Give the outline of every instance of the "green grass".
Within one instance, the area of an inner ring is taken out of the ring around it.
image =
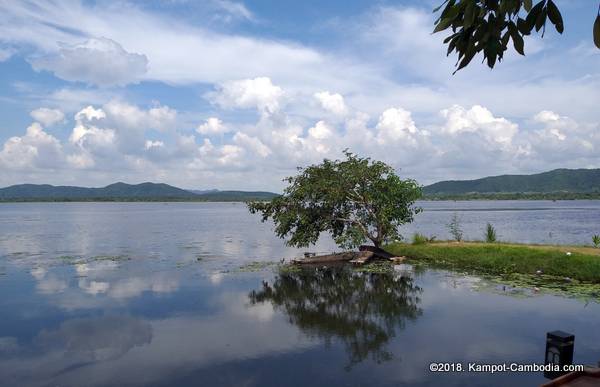
[[[568,277],[572,279],[589,283],[600,283],[600,252],[596,249],[584,247],[531,245],[526,245],[499,243],[462,242],[439,242],[417,245],[397,243],[386,246],[386,250],[398,256],[405,256],[410,260],[422,262],[440,268],[483,274],[506,276],[516,274],[536,275],[537,271],[541,270],[544,276],[550,276],[562,278]],[[571,251],[571,255],[566,254]]]

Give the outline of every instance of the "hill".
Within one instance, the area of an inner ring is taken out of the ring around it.
[[[529,175],[505,175],[488,177],[472,180],[465,180],[443,181],[424,187],[423,191],[426,196],[442,196],[488,194],[565,194],[600,194],[600,169],[557,169],[547,172]]]
[[[71,186],[60,186],[28,184],[15,185],[0,189],[0,201],[124,201],[233,201],[266,200],[278,195],[268,192],[226,191],[209,190],[196,193],[165,184],[150,183],[148,182],[134,185],[119,182],[100,188],[91,188]]]

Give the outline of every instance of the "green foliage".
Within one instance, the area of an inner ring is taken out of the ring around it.
[[[424,235],[419,233],[414,233],[412,239],[412,244],[415,245],[419,245],[424,244],[428,242],[428,238]]]
[[[405,244],[394,244],[386,246],[386,250],[395,255],[400,255],[426,263],[436,267],[478,273],[498,275],[506,275],[515,273],[530,274],[534,275],[540,270],[546,275],[575,279],[582,281],[594,283],[600,283],[600,256],[573,251],[569,257],[564,252],[557,248],[537,248],[524,246],[478,243],[450,244],[435,243],[417,246]]]
[[[414,233],[412,239],[412,244],[417,245],[434,242],[436,238],[435,236],[428,237],[422,234],[418,233]]]
[[[282,196],[277,197],[268,202],[252,202],[247,204],[251,213],[261,213],[263,222],[273,218],[276,234],[281,238],[289,238],[286,243],[291,246],[304,247],[315,243],[322,232],[329,232],[337,244],[344,248],[354,248],[369,240],[376,246],[380,246],[383,242],[399,238],[398,226],[412,221],[415,214],[422,210],[413,204],[421,195],[421,187],[413,180],[402,180],[395,173],[393,168],[380,161],[373,161],[369,158],[361,158],[345,150],[346,160],[325,160],[320,164],[299,169],[298,175],[285,179],[288,185]]]
[[[487,243],[492,243],[496,242],[497,238],[496,231],[492,224],[488,222],[486,226],[485,239]]]
[[[600,247],[600,235],[593,235],[592,240],[593,243],[596,248]]]
[[[508,48],[511,41],[514,48],[520,55],[525,55],[523,36],[530,35],[533,29],[544,37],[548,20],[554,26],[557,32],[561,34],[564,30],[564,23],[561,13],[553,0],[542,0],[533,5],[532,0],[445,0],[440,6],[434,9],[434,13],[441,12],[435,23],[434,33],[444,31],[451,27],[452,33],[443,42],[448,45],[447,56],[456,51],[458,58],[455,72],[467,66],[478,53],[483,53],[484,59],[489,67],[493,68],[496,63],[502,61],[505,52]],[[600,14],[596,19],[593,30],[594,41],[600,49]]]
[[[450,234],[451,234],[455,241],[459,242],[462,241],[463,237],[463,231],[460,222],[460,220],[457,213],[454,213],[450,221],[447,225]]]

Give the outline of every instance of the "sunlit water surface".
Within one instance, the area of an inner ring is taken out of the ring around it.
[[[600,357],[600,306],[593,300],[579,300],[554,295],[504,292],[502,288],[482,286],[481,279],[438,271],[419,271],[402,264],[392,274],[382,275],[354,272],[341,268],[279,274],[274,265],[252,272],[243,267],[254,261],[271,262],[300,255],[303,250],[288,248],[273,235],[270,224],[261,224],[242,204],[194,203],[50,203],[46,204],[0,204],[0,385],[5,386],[301,386],[479,385],[483,386],[536,385],[546,380],[538,373],[430,373],[429,362],[529,363],[543,361],[546,331],[559,329],[575,334],[575,363],[596,364]],[[587,243],[600,225],[600,201],[555,202],[522,202],[423,202],[424,211],[404,233],[408,236],[415,231],[447,239],[446,224],[455,211],[461,219],[467,239],[481,239],[486,222],[493,222],[503,240],[543,243]],[[332,242],[325,237],[312,251],[335,251]]]

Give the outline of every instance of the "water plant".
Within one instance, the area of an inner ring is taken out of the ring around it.
[[[486,227],[485,238],[486,242],[489,243],[493,243],[497,241],[497,236],[496,231],[492,224],[491,223],[487,223]]]
[[[451,234],[455,241],[459,242],[462,241],[463,237],[463,231],[460,222],[460,220],[457,213],[454,213],[450,221],[447,225],[450,234]]]
[[[593,243],[596,248],[600,247],[600,235],[596,234],[597,235],[593,235],[592,240]]]

